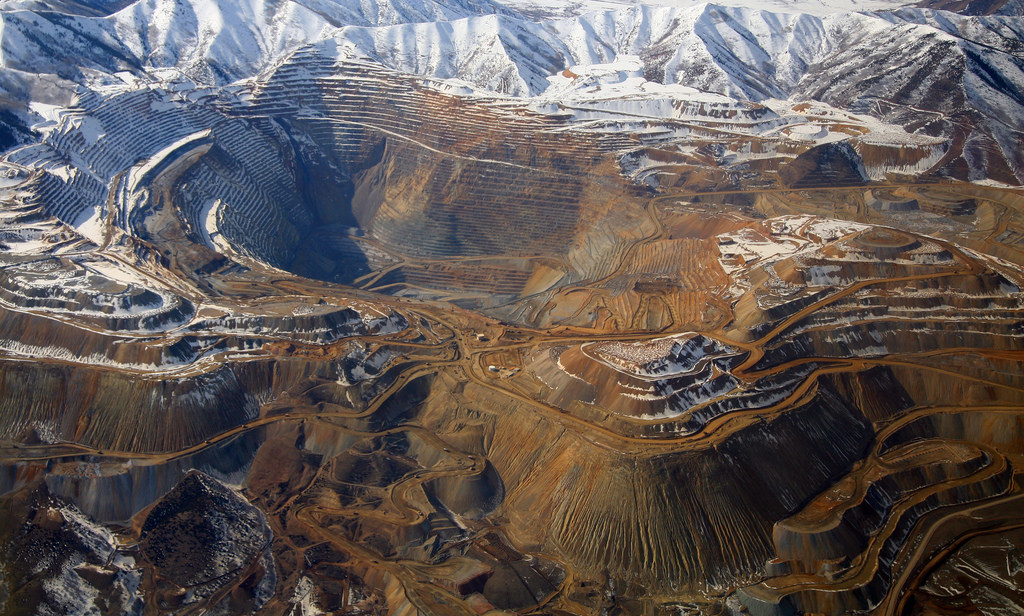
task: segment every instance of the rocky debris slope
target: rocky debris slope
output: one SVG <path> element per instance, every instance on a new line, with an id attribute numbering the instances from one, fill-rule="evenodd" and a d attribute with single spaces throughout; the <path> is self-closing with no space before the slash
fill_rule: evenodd
<path id="1" fill-rule="evenodd" d="M 231 611 L 256 611 L 274 594 L 275 570 L 269 551 L 272 535 L 263 513 L 216 480 L 199 472 L 192 472 L 184 477 L 174 488 L 158 501 L 146 516 L 140 530 L 140 550 L 143 557 L 153 565 L 161 581 L 157 586 L 157 602 L 167 606 L 184 607 L 220 594 L 223 605 Z M 237 584 L 244 592 L 227 594 L 222 590 L 228 583 Z"/>
<path id="2" fill-rule="evenodd" d="M 0 609 L 7 613 L 29 613 L 43 615 L 90 614 L 107 615 L 124 614 L 141 615 L 145 602 L 140 588 L 141 576 L 134 558 L 108 529 L 92 521 L 72 504 L 49 493 L 45 487 L 39 486 L 23 500 L 9 495 L 2 500 L 0 551 L 4 565 L 0 569 L 0 585 L 5 590 L 0 596 Z"/>

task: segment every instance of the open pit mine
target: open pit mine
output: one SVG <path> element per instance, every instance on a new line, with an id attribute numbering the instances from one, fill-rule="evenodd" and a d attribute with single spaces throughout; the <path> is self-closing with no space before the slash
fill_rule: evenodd
<path id="1" fill-rule="evenodd" d="M 1024 7 L 1018 2 L 948 2 L 910 7 L 894 1 L 728 4 L 406 1 L 138 0 L 134 2 L 11 0 L 0 9 L 0 614 L 539 615 L 751 615 L 1006 616 L 1024 613 Z"/>

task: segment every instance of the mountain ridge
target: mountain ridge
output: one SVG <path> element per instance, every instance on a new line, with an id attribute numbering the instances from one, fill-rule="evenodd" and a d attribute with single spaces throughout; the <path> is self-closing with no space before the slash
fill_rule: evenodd
<path id="1" fill-rule="evenodd" d="M 3 10 L 0 43 L 4 67 L 41 80 L 43 75 L 87 88 L 120 81 L 122 73 L 160 81 L 162 72 L 172 68 L 200 86 L 218 86 L 245 81 L 289 62 L 296 50 L 313 49 L 328 58 L 364 57 L 396 71 L 442 80 L 457 79 L 482 90 L 515 98 L 533 98 L 546 92 L 549 77 L 571 66 L 607 63 L 621 56 L 640 56 L 646 81 L 680 85 L 745 101 L 813 100 L 952 141 L 982 140 L 1004 161 L 994 179 L 1024 181 L 1024 157 L 1019 148 L 1024 128 L 1024 99 L 1014 84 L 1024 81 L 1024 26 L 1013 16 L 970 16 L 923 8 L 899 7 L 884 11 L 823 14 L 762 10 L 705 3 L 682 7 L 634 5 L 557 19 L 533 20 L 494 2 L 440 2 L 336 3 L 312 0 L 271 3 L 242 0 L 214 4 L 193 0 L 138 0 L 105 17 L 87 17 L 43 11 Z M 45 119 L 9 88 L 8 114 L 20 119 L 20 142 L 30 141 L 31 126 Z M 968 176 L 978 180 L 982 172 L 973 167 Z"/>

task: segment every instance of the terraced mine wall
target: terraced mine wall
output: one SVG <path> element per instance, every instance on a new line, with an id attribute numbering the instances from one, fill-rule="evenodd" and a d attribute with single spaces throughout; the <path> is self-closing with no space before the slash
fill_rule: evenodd
<path id="1" fill-rule="evenodd" d="M 368 65 L 323 66 L 313 53 L 307 58 L 299 56 L 273 74 L 236 113 L 280 115 L 288 108 L 297 119 L 287 121 L 303 144 L 315 144 L 321 155 L 317 170 L 326 165 L 347 181 L 334 191 L 339 195 L 352 195 L 350 205 L 334 203 L 337 227 L 356 224 L 384 249 L 412 258 L 564 256 L 577 237 L 595 225 L 632 224 L 612 207 L 628 212 L 643 192 L 612 175 L 592 173 L 594 169 L 608 169 L 615 164 L 612 153 L 621 143 L 617 138 L 554 132 L 558 120 L 545 116 L 507 113 L 482 101 L 450 97 L 426 89 L 411 79 L 396 78 Z M 503 295 L 521 290 L 528 273 L 514 268 L 492 270 L 495 288 L 489 290 L 482 280 L 471 282 L 473 273 L 453 264 L 442 270 L 396 268 L 380 285 L 400 288 L 406 282 L 444 288 L 468 285 L 481 291 L 493 290 Z M 341 228 L 333 239 L 325 229 L 322 237 L 340 261 L 361 244 L 359 238 L 343 237 Z M 609 265 L 586 256 L 573 262 L 578 271 L 568 273 L 573 277 L 587 276 Z M 324 257 L 308 254 L 301 259 L 306 274 L 324 278 L 316 269 L 333 267 Z M 369 253 L 370 266 L 379 265 Z"/>
<path id="2" fill-rule="evenodd" d="M 167 609 L 242 613 L 309 600 L 322 611 L 388 611 L 393 614 L 519 612 L 654 614 L 690 606 L 702 614 L 899 613 L 912 596 L 946 601 L 922 580 L 973 533 L 1014 533 L 1019 523 L 1023 377 L 1019 196 L 975 185 L 877 186 L 854 144 L 815 146 L 782 139 L 746 146 L 723 136 L 729 121 L 782 127 L 764 108 L 686 108 L 670 126 L 598 122 L 584 131 L 505 99 L 449 91 L 359 60 L 338 63 L 308 48 L 227 96 L 139 87 L 80 97 L 38 144 L 10 155 L 35 169 L 15 167 L 0 189 L 0 513 L 17 522 L 0 526 L 0 559 L 61 525 L 67 546 L 108 532 L 80 551 L 94 562 L 49 567 L 90 589 L 113 578 Z M 705 142 L 672 150 L 684 128 Z M 114 611 L 144 600 L 127 590 Z M 203 555 L 203 567 L 187 567 L 191 551 Z M 17 579 L 36 579 L 22 558 Z"/>

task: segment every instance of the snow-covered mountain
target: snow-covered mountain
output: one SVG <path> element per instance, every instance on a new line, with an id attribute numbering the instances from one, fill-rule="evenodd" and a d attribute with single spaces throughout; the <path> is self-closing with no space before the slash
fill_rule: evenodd
<path id="1" fill-rule="evenodd" d="M 472 2 L 397 1 L 393 2 L 331 2 L 322 0 L 213 2 L 206 0 L 140 0 L 104 16 L 73 15 L 47 10 L 6 9 L 2 12 L 4 67 L 39 73 L 55 73 L 69 78 L 91 70 L 110 72 L 177 67 L 207 83 L 224 83 L 251 76 L 253 72 L 304 44 L 330 36 L 335 28 L 348 25 L 383 27 L 407 23 L 441 22 L 484 14 L 500 14 L 506 12 L 501 6 L 488 1 Z"/>
<path id="2" fill-rule="evenodd" d="M 205 83 L 224 83 L 251 76 L 300 47 L 329 39 L 350 43 L 357 51 L 398 70 L 437 77 L 455 76 L 486 87 L 486 67 L 504 60 L 515 65 L 522 83 L 508 86 L 512 95 L 538 94 L 552 68 L 606 62 L 622 54 L 641 55 L 649 78 L 752 99 L 809 94 L 825 67 L 831 81 L 863 82 L 865 74 L 850 79 L 841 71 L 856 57 L 879 72 L 946 52 L 988 60 L 999 71 L 1000 60 L 1013 60 L 1021 51 L 1021 20 L 1015 16 L 979 18 L 920 8 L 872 13 L 837 10 L 815 3 L 762 10 L 700 2 L 680 7 L 632 4 L 562 19 L 535 21 L 493 2 L 452 1 L 332 2 L 325 0 L 276 1 L 138 0 L 107 16 L 88 17 L 43 10 L 3 9 L 2 43 L 4 68 L 76 78 L 93 69 L 108 73 L 174 67 Z"/>
<path id="3" fill-rule="evenodd" d="M 174 74 L 200 86 L 218 87 L 264 75 L 311 51 L 328 60 L 363 57 L 396 71 L 445 80 L 457 79 L 477 89 L 525 99 L 544 95 L 553 76 L 570 67 L 604 64 L 625 56 L 640 57 L 645 82 L 680 86 L 758 104 L 775 100 L 820 101 L 841 110 L 872 116 L 916 133 L 967 145 L 976 152 L 966 163 L 971 179 L 993 178 L 1016 183 L 1024 180 L 1024 94 L 1024 23 L 1018 2 L 989 5 L 991 16 L 969 16 L 948 11 L 909 7 L 894 0 L 773 2 L 759 9 L 740 6 L 747 0 L 681 5 L 661 1 L 589 0 L 573 4 L 510 0 L 502 5 L 491 0 L 139 0 L 129 3 L 92 2 L 67 5 L 20 0 L 2 5 L 0 41 L 4 71 L 0 75 L 0 139 L 4 148 L 34 139 L 30 127 L 70 103 L 73 92 L 130 80 L 159 81 Z"/>

